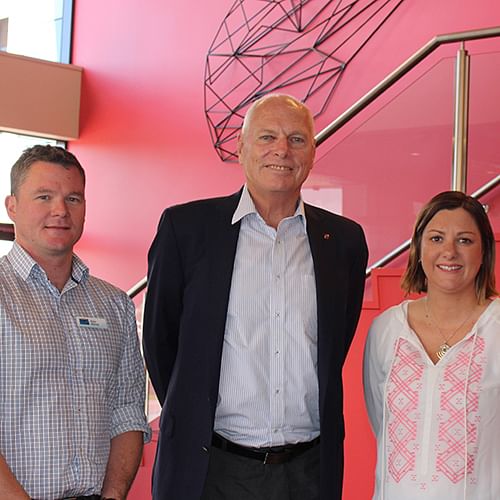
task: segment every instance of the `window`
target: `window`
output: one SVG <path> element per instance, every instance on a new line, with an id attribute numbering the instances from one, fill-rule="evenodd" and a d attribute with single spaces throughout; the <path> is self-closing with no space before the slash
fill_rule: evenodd
<path id="1" fill-rule="evenodd" d="M 58 62 L 70 63 L 70 50 L 73 0 L 0 0 L 0 50 L 21 55 Z M 24 149 L 36 144 L 58 144 L 56 141 L 37 137 L 30 137 L 0 131 L 0 199 L 4 200 L 10 192 L 10 168 L 20 155 Z M 11 222 L 7 215 L 4 204 L 0 202 L 0 223 L 7 223 Z M 11 242 L 0 241 L 0 255 L 4 254 L 11 248 Z"/>
<path id="2" fill-rule="evenodd" d="M 70 51 L 71 31 L 73 4 L 73 0 L 1 0 L 0 5 L 0 22 L 7 21 L 6 27 L 0 24 L 0 48 L 8 52 L 57 62 L 70 63 Z"/>
<path id="3" fill-rule="evenodd" d="M 8 18 L 3 18 L 5 19 L 0 19 L 0 51 L 5 51 L 7 50 L 8 30 Z"/>

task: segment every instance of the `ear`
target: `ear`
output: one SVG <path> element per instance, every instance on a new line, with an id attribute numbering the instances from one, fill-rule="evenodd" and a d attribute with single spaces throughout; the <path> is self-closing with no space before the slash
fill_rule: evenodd
<path id="1" fill-rule="evenodd" d="M 16 199 L 15 195 L 10 195 L 6 197 L 5 202 L 5 206 L 9 217 L 14 223 L 16 219 L 16 217 L 17 199 Z"/>
<path id="2" fill-rule="evenodd" d="M 313 142 L 312 149 L 313 147 L 312 156 L 311 169 L 310 169 L 311 171 L 313 167 L 315 162 L 316 152 L 316 142 L 314 139 Z"/>
<path id="3" fill-rule="evenodd" d="M 241 160 L 241 157 L 243 145 L 243 132 L 240 130 L 237 137 L 237 151 L 238 159 Z"/>

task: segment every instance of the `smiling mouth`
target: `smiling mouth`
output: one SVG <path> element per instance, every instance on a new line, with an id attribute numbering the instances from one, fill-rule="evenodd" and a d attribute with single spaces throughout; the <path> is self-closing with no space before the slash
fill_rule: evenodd
<path id="1" fill-rule="evenodd" d="M 444 271 L 456 271 L 461 269 L 463 267 L 460 265 L 438 265 L 438 268 Z"/>
<path id="2" fill-rule="evenodd" d="M 270 164 L 265 166 L 268 168 L 272 170 L 281 171 L 290 171 L 294 170 L 290 167 L 280 165 Z"/>

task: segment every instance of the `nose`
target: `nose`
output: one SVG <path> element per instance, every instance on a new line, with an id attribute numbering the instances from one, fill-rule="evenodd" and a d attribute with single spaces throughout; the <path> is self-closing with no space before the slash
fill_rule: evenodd
<path id="1" fill-rule="evenodd" d="M 51 214 L 54 216 L 64 217 L 68 214 L 68 210 L 66 202 L 67 201 L 62 198 L 54 198 L 52 201 L 51 210 Z"/>
<path id="2" fill-rule="evenodd" d="M 288 148 L 289 146 L 287 137 L 278 137 L 274 143 L 274 153 L 277 157 L 281 158 L 285 158 L 287 156 L 288 152 Z"/>
<path id="3" fill-rule="evenodd" d="M 443 254 L 448 258 L 453 258 L 456 254 L 456 248 L 455 241 L 451 240 L 445 240 L 443 246 Z"/>

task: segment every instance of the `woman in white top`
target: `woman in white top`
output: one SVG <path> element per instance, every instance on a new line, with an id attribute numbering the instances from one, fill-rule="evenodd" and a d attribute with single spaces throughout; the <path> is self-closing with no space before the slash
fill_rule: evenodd
<path id="1" fill-rule="evenodd" d="M 389 309 L 375 319 L 370 329 L 365 349 L 364 366 L 365 399 L 372 427 L 377 439 L 377 461 L 374 500 L 463 500 L 500 500 L 500 299 L 492 299 L 496 295 L 494 274 L 495 258 L 495 243 L 492 229 L 482 205 L 476 200 L 459 192 L 445 192 L 437 195 L 423 208 L 417 219 L 411 243 L 408 267 L 401 283 L 405 292 L 428 293 L 418 300 L 408 300 Z"/>

